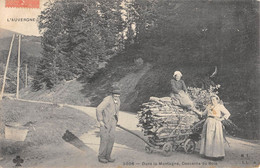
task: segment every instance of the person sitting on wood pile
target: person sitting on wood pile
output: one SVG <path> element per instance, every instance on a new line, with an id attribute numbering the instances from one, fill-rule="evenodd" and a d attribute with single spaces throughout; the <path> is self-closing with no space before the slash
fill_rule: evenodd
<path id="1" fill-rule="evenodd" d="M 195 107 L 194 103 L 193 102 L 190 98 L 187 92 L 187 89 L 184 81 L 182 79 L 181 81 L 182 73 L 179 71 L 175 71 L 173 75 L 173 77 L 175 78 L 171 79 L 171 85 L 172 91 L 171 96 L 173 104 L 178 106 L 182 106 L 187 108 L 197 113 L 199 112 Z"/>

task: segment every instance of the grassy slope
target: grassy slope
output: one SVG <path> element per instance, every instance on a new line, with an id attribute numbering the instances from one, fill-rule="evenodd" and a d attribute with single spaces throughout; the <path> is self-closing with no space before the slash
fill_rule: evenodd
<path id="1" fill-rule="evenodd" d="M 20 98 L 24 99 L 35 100 L 50 102 L 57 103 L 65 103 L 75 105 L 90 106 L 91 104 L 88 99 L 87 96 L 82 94 L 81 91 L 83 88 L 83 84 L 75 80 L 71 80 L 71 81 L 62 82 L 61 84 L 50 90 L 43 89 L 37 92 L 32 92 L 30 88 L 22 89 L 20 93 L 21 94 Z"/>
<path id="2" fill-rule="evenodd" d="M 0 40 L 1 38 L 12 37 L 13 34 L 21 34 L 13 31 L 11 31 L 6 29 L 0 28 Z"/>
<path id="3" fill-rule="evenodd" d="M 65 107 L 60 107 L 56 105 L 40 104 L 31 103 L 9 100 L 5 99 L 7 100 L 3 100 L 1 110 L 3 114 L 4 123 L 11 122 L 16 122 L 23 125 L 29 122 L 35 122 L 34 126 L 35 130 L 31 128 L 25 141 L 30 142 L 37 146 L 44 144 L 59 143 L 63 142 L 62 136 L 67 129 L 74 133 L 76 135 L 80 135 L 85 132 L 86 132 L 95 124 L 95 120 L 91 118 L 87 115 L 77 110 Z"/>
<path id="4" fill-rule="evenodd" d="M 88 97 L 90 101 L 92 106 L 97 106 L 107 94 L 109 94 L 111 86 L 116 83 L 121 87 L 122 91 L 121 99 L 122 105 L 121 109 L 123 110 L 132 111 L 131 103 L 134 102 L 138 93 L 136 93 L 136 87 L 141 79 L 148 73 L 152 66 L 150 64 L 146 64 L 139 66 L 134 63 L 134 58 L 130 56 L 128 57 L 124 57 L 118 56 L 113 58 L 110 62 L 106 69 L 103 69 L 87 82 L 83 82 L 85 87 L 80 92 Z"/>
<path id="5" fill-rule="evenodd" d="M 42 52 L 41 45 L 41 39 L 40 37 L 30 36 L 26 36 L 22 38 L 21 45 L 21 49 L 22 55 L 20 56 L 31 56 L 39 58 L 41 57 L 41 50 Z M 6 60 L 7 56 L 8 55 L 3 54 L 3 50 L 4 51 L 8 53 L 10 47 L 11 39 L 13 38 L 9 37 L 4 38 L 0 39 L 0 53 L 3 58 L 0 58 Z M 18 40 L 16 37 L 13 44 L 12 53 L 12 57 L 14 57 L 17 55 L 18 45 Z M 22 60 L 23 62 L 23 57 Z"/>
<path id="6" fill-rule="evenodd" d="M 49 162 L 53 161 L 54 163 L 58 160 L 66 159 L 70 160 L 71 156 L 78 157 L 84 160 L 84 157 L 88 157 L 88 155 L 94 155 L 90 149 L 86 149 L 85 153 L 79 155 L 78 149 L 83 150 L 86 148 L 80 141 L 76 140 L 73 145 L 78 145 L 76 148 L 62 139 L 63 134 L 68 130 L 78 137 L 87 132 L 95 125 L 96 121 L 86 114 L 74 109 L 66 107 L 61 107 L 54 105 L 39 104 L 3 99 L 0 109 L 3 114 L 4 122 L 16 122 L 23 125 L 30 121 L 35 123 L 31 126 L 24 142 L 15 142 L 10 140 L 0 139 L 0 151 L 5 158 L 0 163 L 1 167 L 13 167 L 14 163 L 11 161 L 18 155 L 24 159 L 23 167 L 38 167 L 38 165 L 45 165 Z M 58 162 L 61 166 L 63 163 Z"/>

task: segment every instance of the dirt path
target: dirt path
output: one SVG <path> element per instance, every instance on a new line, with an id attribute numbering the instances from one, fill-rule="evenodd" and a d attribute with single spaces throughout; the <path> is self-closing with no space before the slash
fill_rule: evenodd
<path id="1" fill-rule="evenodd" d="M 194 154 L 187 154 L 182 151 L 173 152 L 172 156 L 164 157 L 161 153 L 157 152 L 151 154 L 147 154 L 144 149 L 144 142 L 136 137 L 118 128 L 116 131 L 116 139 L 113 151 L 113 155 L 116 160 L 116 163 L 104 164 L 100 164 L 97 159 L 99 144 L 99 130 L 96 126 L 96 128 L 78 137 L 80 141 L 84 143 L 86 150 L 80 150 L 74 146 L 68 143 L 64 145 L 65 149 L 73 153 L 55 158 L 55 157 L 44 163 L 38 163 L 39 167 L 105 167 L 123 167 L 127 166 L 132 167 L 151 167 L 155 166 L 166 167 L 172 167 L 176 166 L 183 167 L 255 167 L 259 165 L 260 157 L 260 145 L 232 138 L 227 138 L 231 146 L 226 146 L 226 156 L 224 161 L 217 162 L 204 159 L 199 156 L 199 144 Z M 136 127 L 138 121 L 135 114 L 124 112 L 120 112 L 119 119 L 119 124 L 127 128 L 140 135 L 142 135 L 140 129 Z M 94 118 L 96 117 L 95 108 L 89 107 L 70 105 L 64 104 L 60 104 L 59 107 L 68 107 L 76 109 Z M 40 103 L 35 101 L 29 101 L 31 102 Z M 28 100 L 20 100 L 24 102 Z M 39 102 L 43 104 L 47 102 Z"/>
<path id="2" fill-rule="evenodd" d="M 150 165 L 150 163 L 155 164 L 165 163 L 165 165 L 172 164 L 181 165 L 186 167 L 194 165 L 197 167 L 206 167 L 201 164 L 207 164 L 207 166 L 228 167 L 250 167 L 259 165 L 260 157 L 260 145 L 251 143 L 244 141 L 232 138 L 227 138 L 231 146 L 226 145 L 226 157 L 224 161 L 216 162 L 207 160 L 199 157 L 198 150 L 199 152 L 199 143 L 196 153 L 192 154 L 186 154 L 180 151 L 175 153 L 169 157 L 164 157 L 159 153 L 149 154 L 145 153 L 144 148 L 144 144 L 141 140 L 134 136 L 128 133 L 117 128 L 117 138 L 113 152 L 114 156 L 117 158 L 117 162 L 112 165 L 116 165 L 114 166 L 124 165 L 124 163 L 134 163 L 135 166 L 139 166 Z M 121 112 L 119 119 L 119 124 L 141 135 L 140 129 L 136 127 L 137 121 L 136 115 L 129 113 L 125 112 Z M 95 136 L 100 130 L 96 129 L 80 137 L 83 142 L 90 147 L 98 154 L 99 137 Z M 92 117 L 95 117 L 95 108 L 84 107 L 78 106 L 69 106 L 80 110 L 86 113 Z"/>

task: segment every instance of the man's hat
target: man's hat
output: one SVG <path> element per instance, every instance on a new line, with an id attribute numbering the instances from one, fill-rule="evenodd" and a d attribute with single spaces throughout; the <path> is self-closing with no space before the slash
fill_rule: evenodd
<path id="1" fill-rule="evenodd" d="M 113 86 L 112 89 L 112 94 L 121 94 L 121 89 L 117 86 Z"/>

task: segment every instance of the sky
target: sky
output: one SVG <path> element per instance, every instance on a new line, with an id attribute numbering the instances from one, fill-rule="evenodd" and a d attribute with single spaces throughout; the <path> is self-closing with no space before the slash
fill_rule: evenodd
<path id="1" fill-rule="evenodd" d="M 35 22 L 11 22 L 10 20 L 14 18 L 16 19 L 19 18 L 35 18 L 36 21 L 38 16 L 41 12 L 44 8 L 44 4 L 50 0 L 40 0 L 40 8 L 37 9 L 33 8 L 6 8 L 5 5 L 5 1 L 7 0 L 0 0 L 0 28 L 6 29 L 9 30 L 26 35 L 29 35 L 40 36 L 37 23 L 35 20 Z M 9 23 L 8 21 L 9 19 Z"/>
<path id="2" fill-rule="evenodd" d="M 35 18 L 35 20 L 36 20 L 41 11 L 44 7 L 43 3 L 44 4 L 47 0 L 40 0 L 40 8 L 34 9 L 36 8 L 6 8 L 5 5 L 5 0 L 0 0 L 0 28 L 1 28 L 13 31 L 26 35 L 33 35 L 37 36 L 41 35 L 39 33 L 37 22 L 11 22 L 10 19 L 13 18 Z M 9 23 L 8 21 L 9 18 Z"/>

